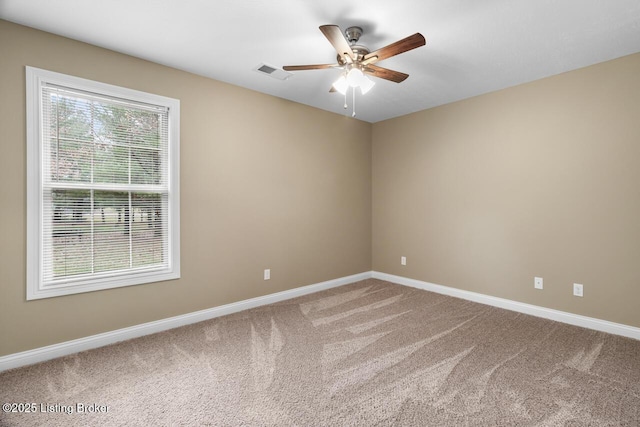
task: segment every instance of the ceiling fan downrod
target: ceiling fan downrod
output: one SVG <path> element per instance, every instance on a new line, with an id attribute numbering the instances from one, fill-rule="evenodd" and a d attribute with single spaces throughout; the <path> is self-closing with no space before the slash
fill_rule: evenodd
<path id="1" fill-rule="evenodd" d="M 355 45 L 359 40 L 363 32 L 363 30 L 361 27 L 353 26 L 346 29 L 345 33 L 347 40 L 351 45 Z"/>

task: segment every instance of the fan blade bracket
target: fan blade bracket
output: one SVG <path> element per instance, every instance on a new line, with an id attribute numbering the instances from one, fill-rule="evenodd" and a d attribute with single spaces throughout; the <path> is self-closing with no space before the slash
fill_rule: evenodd
<path id="1" fill-rule="evenodd" d="M 367 66 L 367 65 L 377 61 L 379 56 L 375 55 L 371 57 L 362 61 L 361 62 L 362 65 Z"/>

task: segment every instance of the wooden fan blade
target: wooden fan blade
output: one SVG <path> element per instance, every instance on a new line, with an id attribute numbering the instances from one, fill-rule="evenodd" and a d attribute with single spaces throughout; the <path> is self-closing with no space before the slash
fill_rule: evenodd
<path id="1" fill-rule="evenodd" d="M 368 54 L 364 56 L 363 63 L 366 65 L 397 55 L 424 45 L 426 44 L 426 39 L 419 33 L 405 38 Z"/>
<path id="2" fill-rule="evenodd" d="M 367 74 L 384 79 L 399 83 L 405 80 L 410 75 L 385 68 L 380 67 L 375 65 L 370 64 L 365 67 L 364 72 Z"/>
<path id="3" fill-rule="evenodd" d="M 287 66 L 283 66 L 283 70 L 288 71 L 314 70 L 319 69 L 325 69 L 330 68 L 339 67 L 339 64 L 318 64 L 314 65 L 303 65 Z"/>
<path id="4" fill-rule="evenodd" d="M 334 86 L 332 85 L 329 91 L 330 93 L 334 93 L 338 91 L 334 88 Z"/>
<path id="5" fill-rule="evenodd" d="M 347 63 L 347 57 L 352 61 L 354 57 L 354 54 L 349 44 L 345 38 L 341 30 L 338 26 L 334 25 L 323 25 L 319 27 L 322 32 L 336 50 L 339 56 Z"/>

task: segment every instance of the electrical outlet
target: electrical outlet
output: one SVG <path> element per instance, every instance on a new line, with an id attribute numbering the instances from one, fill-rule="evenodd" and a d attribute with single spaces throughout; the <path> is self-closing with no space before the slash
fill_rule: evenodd
<path id="1" fill-rule="evenodd" d="M 573 286 L 573 294 L 574 296 L 583 297 L 583 285 L 581 284 L 574 283 Z"/>
<path id="2" fill-rule="evenodd" d="M 534 285 L 535 289 L 543 289 L 543 278 L 539 277 L 535 277 L 534 280 Z"/>
<path id="3" fill-rule="evenodd" d="M 401 265 L 407 265 L 406 257 L 404 256 L 402 256 L 401 259 Z"/>
<path id="4" fill-rule="evenodd" d="M 264 280 L 270 280 L 270 269 L 265 269 L 264 272 Z"/>

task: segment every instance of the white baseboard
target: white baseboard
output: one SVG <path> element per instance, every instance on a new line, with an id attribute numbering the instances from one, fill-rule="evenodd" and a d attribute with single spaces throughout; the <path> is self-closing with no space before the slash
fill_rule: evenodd
<path id="1" fill-rule="evenodd" d="M 374 278 L 402 285 L 451 296 L 501 308 L 582 327 L 640 340 L 640 328 L 593 318 L 477 293 L 394 275 L 373 271 L 357 274 L 242 301 L 143 324 L 78 339 L 57 344 L 0 357 L 0 372 L 11 369 L 36 363 L 142 336 L 151 334 L 261 306 L 341 286 L 370 278 Z"/>
<path id="2" fill-rule="evenodd" d="M 372 277 L 372 271 L 362 273 L 297 288 L 199 311 L 121 329 L 35 349 L 0 357 L 0 372 L 11 369 L 36 363 L 103 346 L 130 339 L 163 331 L 190 324 L 281 301 L 364 280 Z"/>
<path id="3" fill-rule="evenodd" d="M 438 293 L 522 313 L 599 331 L 610 333 L 640 340 L 640 328 L 561 311 L 505 299 L 445 286 L 394 275 L 373 271 L 371 277 L 398 284 Z"/>

